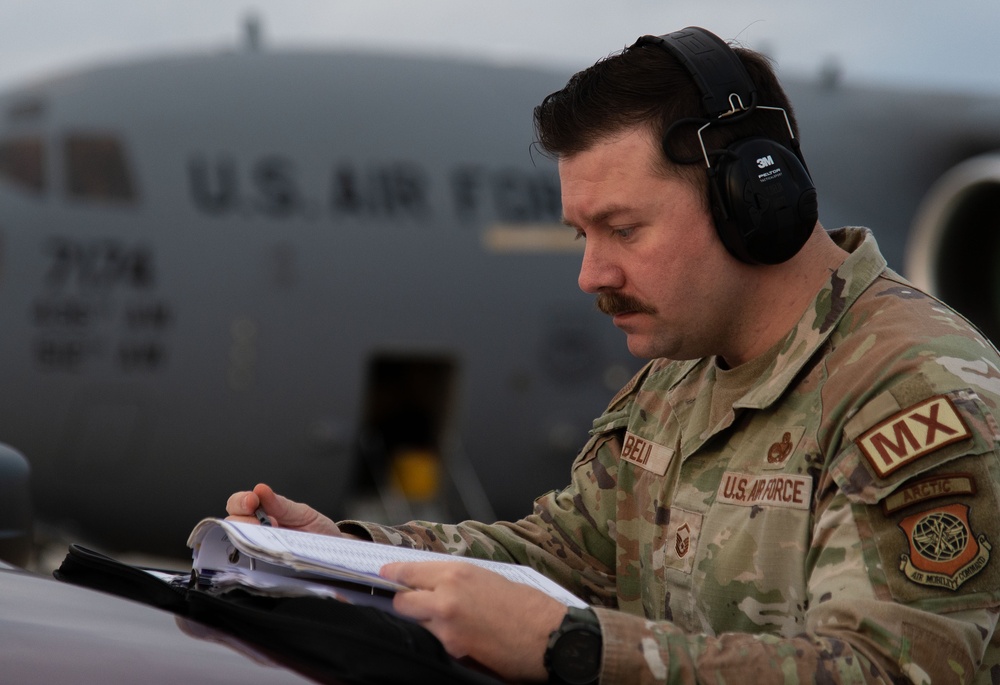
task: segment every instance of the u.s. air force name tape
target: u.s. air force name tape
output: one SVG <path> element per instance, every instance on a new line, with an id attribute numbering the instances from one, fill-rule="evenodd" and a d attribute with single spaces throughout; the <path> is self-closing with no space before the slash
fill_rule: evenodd
<path id="1" fill-rule="evenodd" d="M 716 501 L 743 506 L 773 506 L 798 509 L 808 509 L 812 490 L 812 476 L 791 474 L 758 475 L 733 472 L 726 472 L 723 476 L 716 494 Z"/>

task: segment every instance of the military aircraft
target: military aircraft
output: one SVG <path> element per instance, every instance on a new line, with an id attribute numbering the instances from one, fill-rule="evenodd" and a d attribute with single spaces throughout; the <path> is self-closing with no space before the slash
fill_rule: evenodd
<path id="1" fill-rule="evenodd" d="M 574 285 L 580 247 L 560 221 L 559 185 L 554 163 L 532 150 L 531 107 L 565 82 L 565 74 L 519 68 L 375 54 L 286 53 L 246 50 L 102 66 L 29 84 L 0 98 L 0 303 L 4 334 L 0 339 L 0 439 L 29 458 L 36 517 L 116 547 L 182 551 L 187 533 L 202 516 L 221 514 L 227 494 L 261 480 L 335 515 L 346 515 L 348 496 L 368 472 L 384 473 L 394 454 L 416 455 L 403 470 L 419 491 L 433 488 L 433 465 L 419 455 L 438 455 L 463 498 L 458 509 L 483 517 L 519 515 L 526 495 L 557 486 L 590 421 L 637 366 L 617 334 Z"/>
<path id="2" fill-rule="evenodd" d="M 807 162 L 820 194 L 820 217 L 826 227 L 859 223 L 872 228 L 891 267 L 964 313 L 994 341 L 1000 340 L 1000 283 L 994 275 L 1000 250 L 998 219 L 1000 195 L 1000 95 L 977 95 L 958 92 L 906 90 L 872 86 L 848 86 L 828 77 L 810 81 L 789 80 L 787 90 L 797 112 Z"/>
<path id="3" fill-rule="evenodd" d="M 263 481 L 336 517 L 358 513 L 359 493 L 380 492 L 386 514 L 400 498 L 385 489 L 388 474 L 400 474 L 405 504 L 446 501 L 443 517 L 510 518 L 526 514 L 532 497 L 561 484 L 593 418 L 641 363 L 628 355 L 622 337 L 575 287 L 581 247 L 561 224 L 556 166 L 532 147 L 531 110 L 569 77 L 568 71 L 392 54 L 249 49 L 162 57 L 96 66 L 29 83 L 0 95 L 0 439 L 29 458 L 35 516 L 112 547 L 182 555 L 188 531 L 203 516 L 220 515 L 227 494 Z M 997 288 L 987 268 L 997 253 L 994 223 L 1000 142 L 996 99 L 859 87 L 825 79 L 785 79 L 800 120 L 804 154 L 819 188 L 823 224 L 871 225 L 894 267 L 907 267 L 998 335 Z"/>

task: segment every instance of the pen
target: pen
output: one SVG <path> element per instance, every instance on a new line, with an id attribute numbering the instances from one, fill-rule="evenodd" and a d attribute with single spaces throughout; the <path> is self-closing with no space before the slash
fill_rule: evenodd
<path id="1" fill-rule="evenodd" d="M 270 526 L 272 525 L 269 518 L 262 507 L 258 507 L 255 511 L 255 515 L 259 522 L 263 526 Z"/>

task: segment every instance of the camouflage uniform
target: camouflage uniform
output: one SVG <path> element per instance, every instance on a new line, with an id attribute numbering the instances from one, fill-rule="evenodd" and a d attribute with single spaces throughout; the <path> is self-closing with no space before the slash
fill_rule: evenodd
<path id="1" fill-rule="evenodd" d="M 742 380 L 718 369 L 714 359 L 651 362 L 613 400 L 573 465 L 571 485 L 536 499 L 533 515 L 514 523 L 442 525 L 417 522 L 393 528 L 350 522 L 347 527 L 379 541 L 530 564 L 596 606 L 605 641 L 601 682 L 833 683 L 870 682 L 1000 682 L 1000 642 L 992 640 L 1000 603 L 1000 564 L 990 549 L 1000 538 L 997 407 L 1000 402 L 1000 360 L 992 346 L 960 317 L 889 270 L 870 234 L 863 229 L 841 229 L 832 235 L 851 255 L 830 279 L 796 327 Z"/>

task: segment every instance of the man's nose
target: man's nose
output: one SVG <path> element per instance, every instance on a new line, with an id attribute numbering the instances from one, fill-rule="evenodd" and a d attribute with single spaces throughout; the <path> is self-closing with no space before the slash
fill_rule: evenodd
<path id="1" fill-rule="evenodd" d="M 623 273 L 619 266 L 601 248 L 597 241 L 588 241 L 586 245 L 578 279 L 579 288 L 590 295 L 610 289 L 620 289 L 624 283 Z"/>

